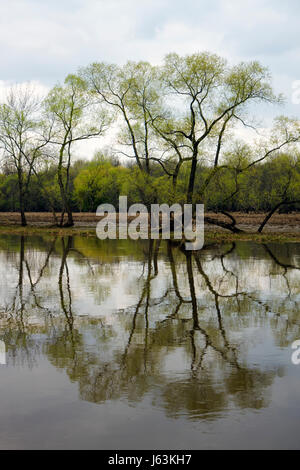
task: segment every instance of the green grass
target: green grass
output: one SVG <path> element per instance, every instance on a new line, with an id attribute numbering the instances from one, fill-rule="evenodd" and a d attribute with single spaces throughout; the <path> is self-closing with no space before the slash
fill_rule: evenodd
<path id="1" fill-rule="evenodd" d="M 296 242 L 300 242 L 300 233 L 273 232 L 263 233 L 247 233 L 235 234 L 231 233 L 209 232 L 205 232 L 205 242 L 214 242 L 218 243 L 238 241 L 254 241 L 258 243 L 279 242 L 279 243 Z"/>
<path id="2" fill-rule="evenodd" d="M 209 231 L 205 233 L 205 243 L 220 243 L 238 241 L 254 241 L 259 243 L 276 242 L 284 243 L 291 242 L 300 242 L 300 233 L 271 232 L 259 234 L 257 233 L 246 233 L 236 234 L 224 232 L 215 232 Z M 38 235 L 53 235 L 60 236 L 77 235 L 89 237 L 96 237 L 95 227 L 83 227 L 61 228 L 53 226 L 30 226 L 24 227 L 13 225 L 4 225 L 0 227 L 0 234 Z"/>
<path id="3" fill-rule="evenodd" d="M 61 236 L 75 235 L 88 236 L 96 236 L 95 227 L 88 228 L 74 227 L 63 228 L 52 226 L 28 226 L 24 227 L 13 225 L 4 225 L 0 227 L 0 234 L 8 234 L 31 235 L 47 235 L 51 234 Z"/>

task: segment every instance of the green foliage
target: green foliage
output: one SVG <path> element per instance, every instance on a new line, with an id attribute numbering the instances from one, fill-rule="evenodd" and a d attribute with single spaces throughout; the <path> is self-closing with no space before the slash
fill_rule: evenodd
<path id="1" fill-rule="evenodd" d="M 240 158 L 236 155 L 227 156 L 226 166 L 213 169 L 208 166 L 202 166 L 197 169 L 196 202 L 205 204 L 206 210 L 218 212 L 224 210 L 230 211 L 257 212 L 271 210 L 275 205 L 284 200 L 288 203 L 295 201 L 300 201 L 300 155 L 281 154 L 266 162 L 255 165 L 244 171 L 236 172 L 236 165 Z M 135 203 L 142 203 L 148 206 L 152 203 L 166 203 L 170 204 L 177 202 L 184 204 L 189 172 L 188 164 L 182 167 L 175 190 L 172 183 L 172 178 L 167 176 L 158 166 L 153 169 L 150 175 L 145 172 L 141 172 L 137 165 L 129 167 L 119 163 L 110 158 L 97 154 L 92 161 L 75 161 L 70 168 L 70 183 L 73 211 L 95 212 L 99 204 L 106 203 L 112 203 L 117 209 L 120 195 L 128 195 L 128 205 Z M 60 192 L 56 176 L 56 169 L 54 165 L 39 173 L 39 180 L 33 175 L 26 202 L 29 211 L 47 211 L 51 209 L 43 187 L 51 197 L 54 206 L 57 211 L 61 210 Z M 7 174 L 0 174 L 0 211 L 15 211 L 19 210 L 18 187 L 18 180 L 15 172 Z M 296 203 L 280 207 L 282 211 L 298 210 L 300 203 Z M 204 184 L 211 178 L 203 192 Z M 247 160 L 242 161 L 246 166 Z"/>
<path id="2" fill-rule="evenodd" d="M 129 171 L 127 168 L 114 166 L 112 162 L 98 155 L 90 164 L 80 171 L 74 182 L 74 197 L 76 204 L 80 211 L 96 211 L 99 204 L 106 203 L 111 203 L 118 207 L 118 199 L 123 185 L 128 177 Z"/>
<path id="3" fill-rule="evenodd" d="M 122 188 L 123 194 L 128 195 L 128 202 L 129 204 L 137 202 L 146 205 L 148 208 L 150 204 L 161 203 L 172 203 L 176 196 L 173 190 L 171 180 L 165 174 L 161 175 L 153 176 L 141 171 L 135 166 L 131 171 Z"/>
<path id="4" fill-rule="evenodd" d="M 183 56 L 173 53 L 167 55 L 161 65 L 155 67 L 146 61 L 135 62 L 129 61 L 122 66 L 106 63 L 94 63 L 67 77 L 62 85 L 56 84 L 41 103 L 30 89 L 25 91 L 14 89 L 6 103 L 0 103 L 0 148 L 3 164 L 0 176 L 0 210 L 19 210 L 24 214 L 25 210 L 61 210 L 67 214 L 69 227 L 73 224 L 72 211 L 95 211 L 99 204 L 112 202 L 117 208 L 119 195 L 127 195 L 129 204 L 139 202 L 148 206 L 153 203 L 184 204 L 188 202 L 204 203 L 208 211 L 268 211 L 277 206 L 282 210 L 297 209 L 300 195 L 300 159 L 297 152 L 300 139 L 300 126 L 297 120 L 281 116 L 276 119 L 271 132 L 267 131 L 250 146 L 244 141 L 235 142 L 235 127 L 241 124 L 252 127 L 255 123 L 255 116 L 251 116 L 252 103 L 281 103 L 282 97 L 274 94 L 268 69 L 255 61 L 230 66 L 224 58 L 206 51 Z M 111 127 L 118 133 L 113 146 L 124 159 L 121 164 L 98 153 L 91 162 L 75 160 L 76 143 L 101 136 Z"/>

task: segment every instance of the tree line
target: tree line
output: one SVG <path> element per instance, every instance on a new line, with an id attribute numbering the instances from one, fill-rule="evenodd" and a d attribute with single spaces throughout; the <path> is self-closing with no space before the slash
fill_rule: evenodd
<path id="1" fill-rule="evenodd" d="M 227 168 L 221 170 L 202 194 L 201 188 L 211 171 L 211 167 L 199 165 L 196 176 L 195 197 L 195 203 L 204 202 L 207 211 L 218 212 L 224 211 L 261 212 L 267 212 L 280 204 L 284 213 L 300 209 L 300 155 L 291 155 L 282 153 L 270 160 L 243 172 L 236 178 L 235 171 Z M 110 203 L 117 207 L 120 195 L 127 194 L 129 204 L 139 203 L 148 204 L 154 196 L 157 203 L 172 202 L 173 198 L 171 182 L 160 167 L 156 167 L 153 171 L 151 180 L 147 177 L 147 187 L 144 177 L 140 175 L 138 167 L 134 164 L 121 163 L 118 159 L 97 152 L 91 161 L 77 159 L 70 167 L 70 204 L 73 212 L 95 212 L 99 204 Z M 56 212 L 62 211 L 62 206 L 56 166 L 53 165 L 40 171 L 38 177 L 33 174 L 26 202 L 26 209 L 30 212 L 40 212 L 51 211 L 52 206 Z M 13 169 L 6 168 L 0 175 L 0 212 L 16 212 L 20 210 L 19 201 L 18 176 Z M 177 202 L 184 204 L 186 195 L 185 188 L 187 184 L 188 168 L 179 175 L 176 197 Z M 49 198 L 50 192 L 53 207 L 50 203 Z"/>
<path id="2" fill-rule="evenodd" d="M 95 63 L 78 70 L 77 74 L 68 75 L 63 83 L 53 87 L 46 97 L 40 98 L 32 86 L 13 86 L 0 105 L 0 143 L 2 167 L 0 177 L 0 211 L 19 210 L 22 226 L 26 226 L 26 211 L 52 211 L 55 224 L 62 227 L 73 225 L 73 211 L 94 211 L 99 203 L 106 202 L 116 204 L 120 194 L 127 194 L 130 202 L 142 202 L 148 206 L 153 203 L 204 203 L 207 210 L 222 212 L 228 217 L 227 229 L 234 230 L 234 217 L 227 211 L 268 211 L 269 218 L 276 210 L 297 209 L 299 204 L 299 155 L 300 125 L 297 119 L 280 116 L 274 120 L 273 127 L 262 132 L 256 116 L 254 104 L 261 103 L 275 105 L 283 102 L 283 97 L 275 94 L 272 88 L 269 71 L 258 62 L 244 62 L 231 66 L 221 57 L 206 52 L 183 56 L 173 53 L 166 56 L 161 66 L 154 66 L 147 62 L 129 62 L 122 66 L 105 63 Z M 106 135 L 117 128 L 117 134 L 107 156 L 100 150 L 91 161 L 76 160 L 76 143 Z M 237 137 L 240 126 L 257 130 L 257 139 L 251 145 L 244 139 Z"/>

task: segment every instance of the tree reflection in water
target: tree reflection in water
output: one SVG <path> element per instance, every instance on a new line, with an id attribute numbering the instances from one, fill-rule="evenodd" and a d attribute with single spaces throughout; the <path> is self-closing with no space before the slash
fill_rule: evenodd
<path id="1" fill-rule="evenodd" d="M 149 393 L 155 406 L 163 407 L 169 416 L 186 415 L 191 418 L 213 418 L 231 407 L 259 409 L 268 406 L 272 384 L 276 375 L 285 373 L 281 367 L 273 364 L 260 366 L 251 359 L 251 351 L 256 348 L 253 332 L 260 328 L 271 331 L 275 345 L 286 347 L 299 337 L 298 302 L 299 268 L 296 263 L 297 252 L 293 249 L 281 259 L 277 247 L 234 244 L 219 247 L 207 246 L 199 252 L 185 252 L 173 242 L 157 240 L 135 245 L 135 254 L 127 244 L 121 255 L 98 242 L 86 240 L 86 247 L 78 237 L 55 238 L 51 241 L 40 238 L 33 241 L 21 236 L 10 256 L 1 260 L 15 281 L 15 287 L 0 296 L 2 307 L 0 334 L 8 346 L 10 363 L 34 367 L 40 355 L 45 356 L 56 368 L 65 370 L 71 381 L 78 383 L 80 399 L 96 403 L 125 398 L 132 403 L 140 401 Z M 134 302 L 108 313 L 103 306 L 109 297 L 114 297 L 112 290 L 115 279 L 120 279 L 122 265 L 125 271 L 132 265 L 133 281 L 124 285 Z M 260 287 L 263 271 L 264 279 L 277 280 L 278 295 L 270 297 Z M 77 293 L 84 288 L 88 290 L 89 298 L 98 309 L 98 314 L 89 315 L 82 311 L 86 298 Z"/>

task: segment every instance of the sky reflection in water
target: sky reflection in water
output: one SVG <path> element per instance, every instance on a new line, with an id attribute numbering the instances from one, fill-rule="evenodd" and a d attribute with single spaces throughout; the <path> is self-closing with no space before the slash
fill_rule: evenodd
<path id="1" fill-rule="evenodd" d="M 299 448 L 300 386 L 300 367 L 291 364 L 292 342 L 300 338 L 299 302 L 300 298 L 300 245 L 295 243 L 260 245 L 248 242 L 207 247 L 198 253 L 183 253 L 178 247 L 166 242 L 101 241 L 95 238 L 75 237 L 58 238 L 6 236 L 0 236 L 0 339 L 6 343 L 6 365 L 0 365 L 0 448 L 7 448 L 222 448 Z"/>

